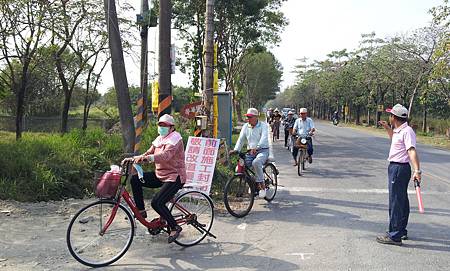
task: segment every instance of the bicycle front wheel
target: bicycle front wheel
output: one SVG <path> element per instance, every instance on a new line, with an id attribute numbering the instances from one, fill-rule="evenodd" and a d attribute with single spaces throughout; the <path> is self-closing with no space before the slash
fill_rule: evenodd
<path id="1" fill-rule="evenodd" d="M 265 183 L 266 193 L 265 200 L 269 202 L 273 200 L 276 194 L 277 190 L 277 171 L 275 165 L 271 163 L 268 164 L 263 168 L 265 179 Z"/>
<path id="2" fill-rule="evenodd" d="M 117 206 L 115 201 L 109 200 L 99 200 L 83 208 L 75 214 L 68 227 L 66 238 L 68 248 L 72 256 L 79 262 L 85 265 L 93 267 L 100 267 L 109 265 L 120 259 L 126 253 L 132 242 L 134 234 L 134 226 L 133 217 L 129 211 L 122 205 Z M 105 232 L 101 235 L 101 231 L 109 221 L 111 223 Z"/>
<path id="3" fill-rule="evenodd" d="M 298 175 L 301 176 L 302 176 L 304 167 L 304 152 L 301 148 L 299 151 L 297 166 L 298 170 Z"/>
<path id="4" fill-rule="evenodd" d="M 240 218 L 246 216 L 250 211 L 253 205 L 254 201 L 255 187 L 242 175 L 237 175 L 229 179 L 226 184 L 224 190 L 224 203 L 226 208 L 231 215 Z"/>
<path id="5" fill-rule="evenodd" d="M 202 241 L 209 233 L 213 223 L 214 217 L 214 207 L 211 198 L 203 193 L 195 191 L 190 191 L 184 193 L 177 197 L 174 204 L 172 204 L 170 210 L 178 225 L 182 227 L 182 230 L 179 236 L 175 241 L 178 245 L 187 247 L 195 245 Z"/>

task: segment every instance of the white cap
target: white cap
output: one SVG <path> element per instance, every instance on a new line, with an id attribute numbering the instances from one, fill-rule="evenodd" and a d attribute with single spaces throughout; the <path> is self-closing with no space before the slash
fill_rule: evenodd
<path id="1" fill-rule="evenodd" d="M 386 112 L 390 113 L 398 117 L 403 118 L 407 118 L 408 116 L 408 111 L 404 106 L 400 104 L 396 104 L 393 108 L 390 108 L 386 109 Z"/>
<path id="2" fill-rule="evenodd" d="M 159 123 L 165 123 L 171 125 L 175 125 L 175 123 L 174 119 L 171 115 L 167 114 L 163 114 L 165 115 L 161 116 L 158 122 Z"/>
<path id="3" fill-rule="evenodd" d="M 296 113 L 292 110 L 291 109 L 288 113 L 288 115 L 292 115 Z"/>
<path id="4" fill-rule="evenodd" d="M 246 111 L 248 112 L 244 115 L 247 116 L 259 116 L 259 113 L 257 109 L 255 108 L 250 108 Z"/>
<path id="5" fill-rule="evenodd" d="M 305 108 L 300 108 L 299 114 L 300 113 L 307 113 L 307 109 Z"/>
<path id="6" fill-rule="evenodd" d="M 279 112 L 279 109 L 277 108 L 273 111 L 275 112 Z"/>

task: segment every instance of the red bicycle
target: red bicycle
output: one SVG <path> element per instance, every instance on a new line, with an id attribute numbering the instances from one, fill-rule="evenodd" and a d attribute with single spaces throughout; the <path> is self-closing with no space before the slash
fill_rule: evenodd
<path id="1" fill-rule="evenodd" d="M 128 250 L 135 234 L 136 223 L 135 219 L 147 228 L 150 234 L 154 235 L 164 232 L 170 233 L 166 221 L 158 217 L 150 221 L 142 217 L 126 188 L 126 184 L 129 178 L 129 173 L 132 161 L 124 165 L 121 171 L 120 183 L 113 198 L 102 198 L 84 207 L 75 214 L 68 227 L 66 238 L 68 248 L 71 254 L 78 262 L 91 267 L 100 267 L 109 265 L 120 259 Z M 187 247 L 195 245 L 202 241 L 207 236 L 217 238 L 210 231 L 214 218 L 214 207 L 211 198 L 202 192 L 192 191 L 180 191 L 169 203 L 169 208 L 178 225 L 183 228 L 175 243 L 181 246 Z"/>

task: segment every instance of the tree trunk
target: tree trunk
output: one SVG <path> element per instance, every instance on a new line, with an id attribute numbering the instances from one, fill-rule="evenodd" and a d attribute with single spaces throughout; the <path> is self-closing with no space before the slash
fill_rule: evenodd
<path id="1" fill-rule="evenodd" d="M 21 81 L 17 95 L 17 99 L 16 118 L 16 140 L 18 140 L 22 137 L 23 125 L 23 117 L 25 112 L 24 107 L 26 92 L 28 81 L 28 71 L 29 63 L 25 62 L 22 70 L 22 74 Z M 14 83 L 13 81 L 13 86 L 16 87 Z"/>
<path id="2" fill-rule="evenodd" d="M 120 36 L 117 16 L 115 4 L 115 0 L 104 0 L 106 19 L 108 27 L 109 42 L 112 64 L 112 70 L 118 103 L 120 120 L 125 152 L 130 153 L 134 151 L 135 132 L 134 125 L 133 116 L 132 112 L 125 67 L 123 55 L 123 50 Z"/>
<path id="3" fill-rule="evenodd" d="M 427 131 L 427 110 L 426 106 L 424 106 L 423 115 L 422 130 L 425 134 Z"/>
<path id="4" fill-rule="evenodd" d="M 356 108 L 356 117 L 355 124 L 358 125 L 360 124 L 360 114 L 361 108 L 359 104 Z"/>

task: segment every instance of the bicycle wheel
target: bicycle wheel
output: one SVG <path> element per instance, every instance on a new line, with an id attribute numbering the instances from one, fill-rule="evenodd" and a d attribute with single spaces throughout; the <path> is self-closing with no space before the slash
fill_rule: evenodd
<path id="1" fill-rule="evenodd" d="M 255 186 L 250 183 L 243 175 L 237 175 L 229 179 L 226 184 L 224 190 L 224 203 L 226 208 L 231 215 L 240 218 L 246 216 L 250 211 L 252 207 L 254 202 Z"/>
<path id="2" fill-rule="evenodd" d="M 195 245 L 202 241 L 208 234 L 212 226 L 214 218 L 214 207 L 211 198 L 203 193 L 195 191 L 189 191 L 178 196 L 175 200 L 176 204 L 172 204 L 170 210 L 176 221 L 182 221 L 177 224 L 183 228 L 178 238 L 175 241 L 178 245 L 186 247 Z"/>
<path id="3" fill-rule="evenodd" d="M 72 219 L 68 227 L 66 238 L 68 248 L 72 256 L 79 262 L 85 265 L 93 267 L 100 267 L 108 265 L 120 259 L 126 253 L 132 242 L 135 230 L 133 217 L 129 211 L 122 205 L 115 207 L 116 203 L 111 200 L 100 200 L 90 204 L 78 211 Z M 103 235 L 99 233 L 105 225 L 112 217 L 112 222 Z"/>
<path id="4" fill-rule="evenodd" d="M 299 152 L 297 164 L 298 171 L 298 175 L 301 176 L 302 176 L 303 172 L 304 164 L 303 166 L 304 162 L 304 152 L 301 148 L 299 151 Z"/>
<path id="5" fill-rule="evenodd" d="M 265 181 L 266 193 L 265 200 L 269 202 L 273 200 L 276 194 L 277 190 L 277 171 L 275 165 L 271 163 L 267 163 L 269 164 L 266 164 L 263 170 L 264 171 Z"/>

